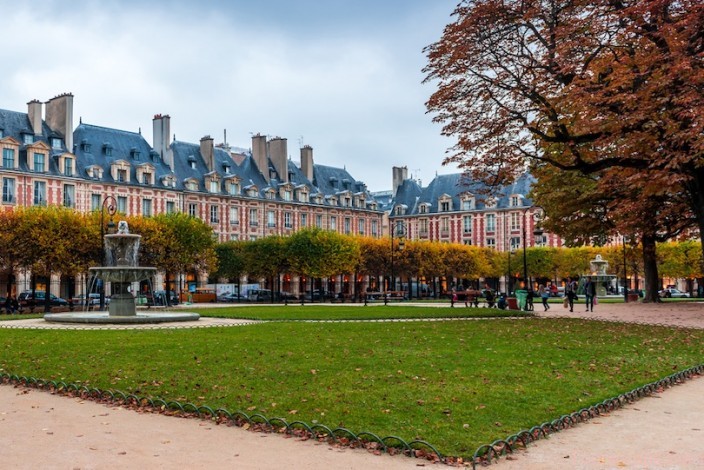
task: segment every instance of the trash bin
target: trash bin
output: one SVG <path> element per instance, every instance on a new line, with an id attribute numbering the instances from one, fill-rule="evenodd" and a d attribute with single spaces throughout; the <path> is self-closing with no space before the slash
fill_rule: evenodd
<path id="1" fill-rule="evenodd" d="M 519 310 L 519 308 L 517 300 L 515 297 L 508 297 L 507 300 L 507 305 L 509 310 Z"/>
<path id="2" fill-rule="evenodd" d="M 527 290 L 516 290 L 515 293 L 517 300 L 519 309 L 521 310 L 525 310 L 526 309 L 526 305 L 527 297 L 528 293 Z"/>

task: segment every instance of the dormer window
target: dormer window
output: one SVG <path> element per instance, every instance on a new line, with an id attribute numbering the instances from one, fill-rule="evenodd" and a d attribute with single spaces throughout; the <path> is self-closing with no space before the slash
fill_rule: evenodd
<path id="1" fill-rule="evenodd" d="M 117 172 L 117 181 L 120 182 L 126 182 L 127 180 L 127 171 L 124 169 L 118 169 Z"/>
<path id="2" fill-rule="evenodd" d="M 286 189 L 283 193 L 283 197 L 284 201 L 291 201 L 292 199 L 292 192 L 290 189 Z"/>
<path id="3" fill-rule="evenodd" d="M 103 174 L 103 170 L 101 166 L 94 165 L 87 168 L 87 173 L 90 178 L 97 179 L 102 179 Z"/>
<path id="4" fill-rule="evenodd" d="M 140 151 L 136 148 L 133 147 L 130 151 L 130 157 L 135 160 L 139 160 L 140 158 Z"/>
<path id="5" fill-rule="evenodd" d="M 462 200 L 462 210 L 465 211 L 474 210 L 475 208 L 475 201 L 474 197 L 469 196 L 465 196 Z"/>
<path id="6" fill-rule="evenodd" d="M 219 184 L 217 180 L 213 179 L 209 181 L 209 191 L 212 193 L 218 193 L 219 191 Z"/>
<path id="7" fill-rule="evenodd" d="M 62 139 L 57 137 L 52 137 L 51 140 L 51 147 L 54 149 L 61 149 L 62 145 Z"/>
<path id="8" fill-rule="evenodd" d="M 38 152 L 33 152 L 33 171 L 38 172 L 46 172 L 46 155 Z"/>
<path id="9" fill-rule="evenodd" d="M 109 142 L 105 142 L 102 147 L 103 153 L 105 156 L 112 156 L 112 152 L 113 148 L 111 144 Z"/>
<path id="10" fill-rule="evenodd" d="M 167 187 L 175 188 L 176 184 L 176 180 L 174 176 L 172 175 L 168 175 L 163 177 L 162 178 L 162 184 Z"/>
<path id="11" fill-rule="evenodd" d="M 522 197 L 519 195 L 512 195 L 510 199 L 510 206 L 513 207 L 517 207 L 522 206 Z"/>
<path id="12" fill-rule="evenodd" d="M 256 188 L 251 188 L 247 190 L 247 195 L 251 197 L 256 197 L 258 192 Z"/>
<path id="13" fill-rule="evenodd" d="M 444 200 L 446 201 L 440 201 L 440 211 L 443 212 L 449 212 L 451 208 L 451 206 L 450 201 Z"/>
<path id="14" fill-rule="evenodd" d="M 303 189 L 298 191 L 298 201 L 301 202 L 305 203 L 308 202 L 308 192 L 305 190 Z"/>
<path id="15" fill-rule="evenodd" d="M 230 173 L 230 165 L 226 164 L 223 164 L 223 169 L 226 175 Z"/>
<path id="16" fill-rule="evenodd" d="M 275 192 L 272 190 L 267 190 L 265 194 L 266 199 L 273 200 L 275 197 Z"/>
<path id="17" fill-rule="evenodd" d="M 234 181 L 230 181 L 227 186 L 228 188 L 228 194 L 234 196 L 238 194 L 239 194 L 239 185 L 238 183 Z"/>
<path id="18" fill-rule="evenodd" d="M 34 137 L 32 134 L 28 133 L 23 133 L 22 136 L 22 140 L 24 145 L 29 145 L 33 143 L 34 143 Z"/>
<path id="19" fill-rule="evenodd" d="M 73 158 L 67 157 L 61 157 L 59 161 L 63 160 L 63 164 L 59 166 L 61 166 L 64 175 L 67 176 L 74 176 L 75 171 L 74 169 L 75 161 Z"/>
<path id="20" fill-rule="evenodd" d="M 188 190 L 193 191 L 197 191 L 198 189 L 198 185 L 197 181 L 193 179 L 190 179 L 185 182 L 185 188 Z"/>
<path id="21" fill-rule="evenodd" d="M 427 205 L 423 204 L 419 206 L 419 213 L 422 214 L 426 214 L 427 212 Z"/>
<path id="22" fill-rule="evenodd" d="M 152 174 L 147 172 L 144 172 L 142 176 L 142 183 L 146 185 L 151 185 L 152 183 Z"/>
<path id="23" fill-rule="evenodd" d="M 80 147 L 81 151 L 85 152 L 86 153 L 90 153 L 91 148 L 91 144 L 85 139 L 84 138 L 81 142 Z"/>

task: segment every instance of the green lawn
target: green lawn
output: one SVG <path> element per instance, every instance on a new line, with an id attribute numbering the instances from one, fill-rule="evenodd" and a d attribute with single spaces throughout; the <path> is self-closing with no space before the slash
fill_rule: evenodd
<path id="1" fill-rule="evenodd" d="M 157 397 L 277 417 L 348 428 L 355 432 L 370 431 L 378 435 L 427 440 L 445 455 L 470 456 L 481 445 L 566 414 L 703 362 L 704 331 L 567 319 L 551 320 L 529 318 L 471 321 L 331 323 L 289 322 L 264 323 L 241 327 L 211 329 L 107 331 L 0 329 L 3 348 L 0 364 L 2 372 Z M 392 314 L 405 309 L 389 306 L 385 310 Z M 291 307 L 278 307 L 285 312 L 295 312 Z"/>
<path id="2" fill-rule="evenodd" d="M 465 308 L 463 303 L 457 303 L 455 308 L 412 306 L 394 303 L 387 306 L 381 305 L 374 305 L 364 306 L 360 304 L 353 305 L 309 304 L 303 306 L 296 304 L 274 306 L 252 305 L 246 305 L 234 307 L 201 308 L 195 307 L 187 309 L 206 316 L 263 320 L 362 320 L 416 318 L 498 317 L 519 316 L 525 316 L 525 312 L 483 308 Z"/>

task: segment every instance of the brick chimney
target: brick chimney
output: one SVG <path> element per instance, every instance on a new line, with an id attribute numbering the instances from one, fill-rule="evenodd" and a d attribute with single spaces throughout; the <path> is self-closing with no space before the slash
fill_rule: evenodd
<path id="1" fill-rule="evenodd" d="M 269 182 L 270 178 L 268 167 L 267 143 L 266 138 L 264 135 L 257 134 L 252 136 L 252 156 L 257 167 L 266 181 Z"/>
<path id="2" fill-rule="evenodd" d="M 269 141 L 269 148 L 271 161 L 279 176 L 279 181 L 284 183 L 289 181 L 288 177 L 287 154 L 287 139 L 279 137 L 275 137 Z"/>
<path id="3" fill-rule="evenodd" d="M 46 122 L 51 130 L 61 135 L 64 139 L 66 148 L 70 151 L 73 151 L 73 95 L 70 93 L 64 93 L 53 98 L 46 102 Z"/>
<path id="4" fill-rule="evenodd" d="M 153 147 L 156 152 L 158 152 L 161 158 L 169 167 L 173 172 L 174 168 L 173 152 L 171 148 L 170 117 L 169 115 L 156 114 L 153 119 Z"/>
<path id="5" fill-rule="evenodd" d="M 200 152 L 202 156 L 209 171 L 210 172 L 214 171 L 215 167 L 214 154 L 214 140 L 211 136 L 207 135 L 200 139 Z"/>
<path id="6" fill-rule="evenodd" d="M 392 169 L 392 185 L 393 197 L 395 197 L 398 189 L 408 177 L 408 171 L 407 166 L 399 167 L 394 166 Z"/>
<path id="7" fill-rule="evenodd" d="M 313 167 L 314 167 L 313 154 L 313 149 L 310 145 L 305 145 L 300 149 L 301 163 L 301 170 L 305 177 L 312 183 L 314 174 Z"/>
<path id="8" fill-rule="evenodd" d="M 36 99 L 27 103 L 28 107 L 28 115 L 32 129 L 35 135 L 42 135 L 42 103 Z"/>

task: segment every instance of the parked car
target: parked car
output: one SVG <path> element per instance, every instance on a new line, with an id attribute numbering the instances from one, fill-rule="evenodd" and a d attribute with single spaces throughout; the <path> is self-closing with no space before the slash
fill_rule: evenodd
<path id="1" fill-rule="evenodd" d="M 660 291 L 659 290 L 659 294 L 661 297 L 668 298 L 687 298 L 689 297 L 689 293 L 683 292 L 676 288 L 667 288 Z"/>
<path id="2" fill-rule="evenodd" d="M 217 301 L 220 302 L 235 302 L 243 300 L 246 300 L 246 298 L 235 293 L 225 293 L 217 297 Z"/>
<path id="3" fill-rule="evenodd" d="M 163 304 L 166 297 L 166 291 L 162 290 L 155 291 L 153 296 L 157 301 L 157 305 Z M 170 296 L 169 299 L 171 305 L 178 305 L 179 301 L 178 302 L 178 297 L 174 291 L 168 291 Z"/>
<path id="4" fill-rule="evenodd" d="M 249 300 L 253 301 L 264 302 L 272 302 L 272 294 L 271 290 L 267 289 L 254 289 L 249 292 Z"/>
<path id="5" fill-rule="evenodd" d="M 18 302 L 22 305 L 26 305 L 30 303 L 34 303 L 35 305 L 40 306 L 44 304 L 46 292 L 37 290 L 33 298 L 32 291 L 26 291 L 21 293 L 18 297 Z M 68 301 L 62 298 L 58 297 L 53 294 L 50 294 L 50 306 L 67 306 L 69 305 Z"/>
<path id="6" fill-rule="evenodd" d="M 100 306 L 100 293 L 90 293 L 88 303 L 91 306 Z M 85 295 L 81 294 L 81 295 L 74 297 L 73 300 L 74 305 L 85 305 L 86 303 Z M 110 297 L 106 295 L 105 298 L 105 305 L 109 305 L 110 301 Z"/>

